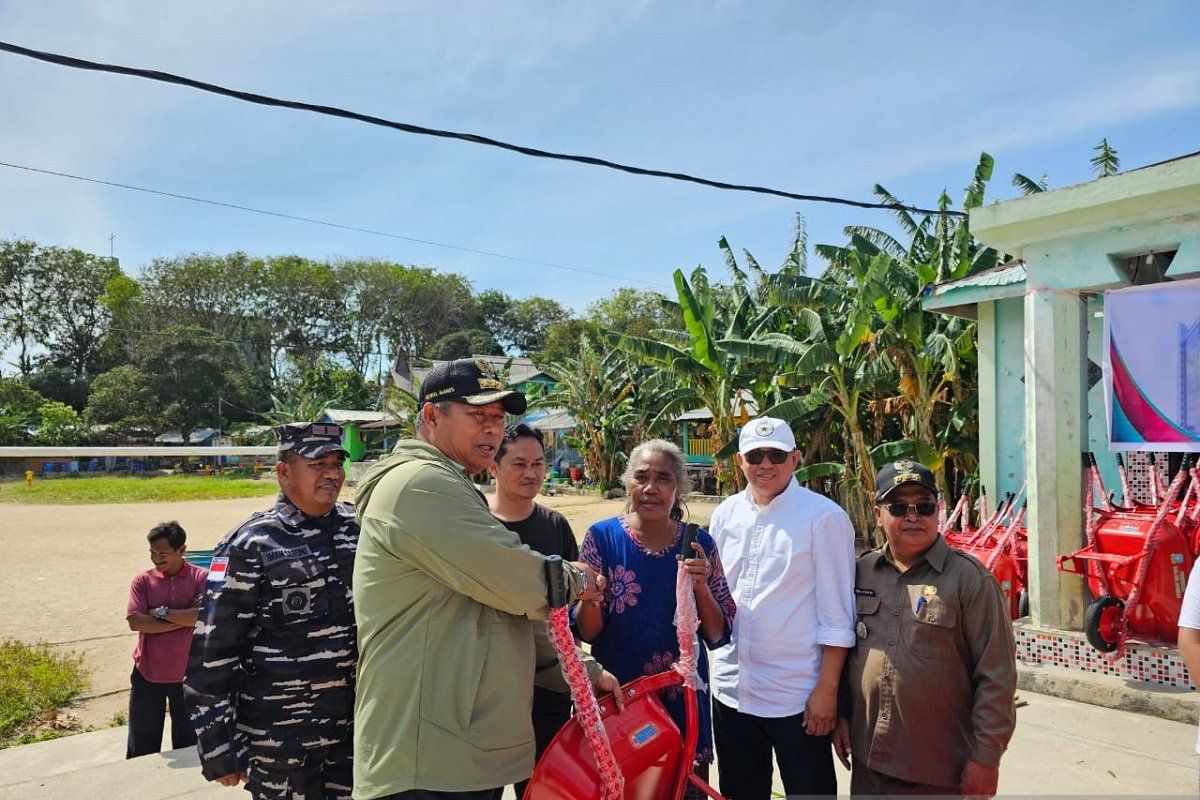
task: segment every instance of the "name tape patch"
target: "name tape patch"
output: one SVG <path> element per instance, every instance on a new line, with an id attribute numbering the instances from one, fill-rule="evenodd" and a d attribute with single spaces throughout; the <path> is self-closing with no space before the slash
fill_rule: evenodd
<path id="1" fill-rule="evenodd" d="M 260 557 L 264 566 L 268 566 L 282 560 L 302 557 L 312 555 L 312 549 L 307 545 L 302 545 L 297 547 L 277 549 L 263 552 Z"/>

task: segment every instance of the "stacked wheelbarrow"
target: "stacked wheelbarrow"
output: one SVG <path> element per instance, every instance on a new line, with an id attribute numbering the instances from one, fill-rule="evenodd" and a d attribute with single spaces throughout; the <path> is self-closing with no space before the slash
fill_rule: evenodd
<path id="1" fill-rule="evenodd" d="M 1151 463 L 1151 504 L 1140 504 L 1133 501 L 1123 461 L 1119 461 L 1123 492 L 1122 505 L 1116 505 L 1104 486 L 1093 454 L 1084 454 L 1085 481 L 1084 514 L 1086 547 L 1057 559 L 1058 570 L 1085 576 L 1093 599 L 1085 611 L 1084 627 L 1088 641 L 1094 648 L 1115 658 L 1124 654 L 1127 635 L 1133 634 L 1143 639 L 1174 643 L 1184 590 L 1196 553 L 1194 530 L 1200 509 L 1200 482 L 1188 456 L 1167 487 L 1163 487 Z"/>
<path id="2" fill-rule="evenodd" d="M 993 513 L 988 513 L 985 493 L 981 492 L 979 523 L 978 527 L 971 527 L 971 512 L 967 489 L 960 497 L 953 511 L 941 524 L 941 533 L 950 546 L 974 556 L 992 572 L 1008 600 L 1010 617 L 1014 619 L 1028 614 L 1027 573 L 1027 531 L 1024 525 L 1025 505 L 1021 498 L 1024 492 L 1024 486 L 1016 496 L 1008 493 Z"/>

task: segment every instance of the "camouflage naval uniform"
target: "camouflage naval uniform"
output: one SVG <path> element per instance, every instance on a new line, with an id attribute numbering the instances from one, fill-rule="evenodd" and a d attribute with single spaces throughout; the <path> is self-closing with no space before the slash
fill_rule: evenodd
<path id="1" fill-rule="evenodd" d="M 203 776 L 210 780 L 245 771 L 251 796 L 265 800 L 350 800 L 352 783 L 352 723 L 357 647 L 350 579 L 360 530 L 352 506 L 340 502 L 324 517 L 309 517 L 280 492 L 274 508 L 251 516 L 217 545 L 190 653 L 184 688 L 197 736 Z M 290 444 L 284 431 L 279 446 L 313 458 L 331 451 L 312 443 L 311 431 L 298 430 Z M 341 449 L 338 426 L 309 425 L 303 428 L 337 431 L 337 449 Z"/>

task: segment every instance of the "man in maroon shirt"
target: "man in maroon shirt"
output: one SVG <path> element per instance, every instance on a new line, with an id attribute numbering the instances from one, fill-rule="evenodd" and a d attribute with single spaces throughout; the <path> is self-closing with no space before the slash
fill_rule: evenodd
<path id="1" fill-rule="evenodd" d="M 153 568 L 137 575 L 131 585 L 126 618 L 130 629 L 139 633 L 138 642 L 133 654 L 134 666 L 131 677 L 127 758 L 160 752 L 166 707 L 170 708 L 173 749 L 196 744 L 196 736 L 184 706 L 182 685 L 199 604 L 203 594 L 208 572 L 185 561 L 186 533 L 176 521 L 156 525 L 147 536 Z"/>

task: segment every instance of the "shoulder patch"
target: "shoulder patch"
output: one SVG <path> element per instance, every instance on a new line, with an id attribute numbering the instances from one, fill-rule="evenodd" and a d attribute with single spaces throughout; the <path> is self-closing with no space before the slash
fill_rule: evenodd
<path id="1" fill-rule="evenodd" d="M 229 557 L 214 557 L 209 567 L 207 580 L 209 583 L 220 584 L 224 583 L 228 566 Z"/>

